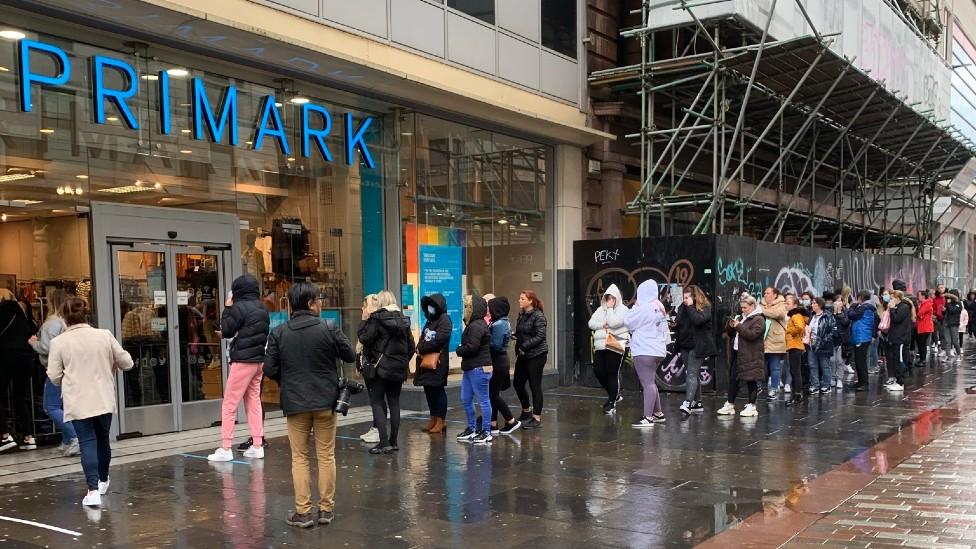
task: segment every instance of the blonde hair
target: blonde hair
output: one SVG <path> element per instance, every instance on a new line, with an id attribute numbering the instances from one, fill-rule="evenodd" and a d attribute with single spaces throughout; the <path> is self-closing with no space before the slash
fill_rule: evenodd
<path id="1" fill-rule="evenodd" d="M 384 308 L 392 310 L 399 310 L 394 294 L 388 290 L 384 290 L 375 295 L 376 296 L 379 308 Z"/>
<path id="2" fill-rule="evenodd" d="M 753 306 L 757 305 L 757 301 L 755 297 L 747 293 L 743 293 L 740 297 L 739 301 L 740 305 L 743 304 Z"/>
<path id="3" fill-rule="evenodd" d="M 0 288 L 0 302 L 11 301 L 16 301 L 16 297 L 12 291 L 6 288 Z"/>
<path id="4" fill-rule="evenodd" d="M 380 308 L 377 295 L 375 294 L 368 294 L 364 299 L 364 305 L 366 309 L 367 314 L 371 314 Z"/>
<path id="5" fill-rule="evenodd" d="M 916 310 L 913 302 L 905 299 L 905 292 L 898 290 L 894 290 L 891 294 L 895 296 L 899 301 L 908 303 L 910 307 L 911 311 L 911 318 L 912 322 L 916 322 Z"/>
<path id="6" fill-rule="evenodd" d="M 61 309 L 63 305 L 67 300 L 70 297 L 68 293 L 59 288 L 54 288 L 48 297 L 48 314 L 47 318 L 59 317 L 61 313 Z"/>

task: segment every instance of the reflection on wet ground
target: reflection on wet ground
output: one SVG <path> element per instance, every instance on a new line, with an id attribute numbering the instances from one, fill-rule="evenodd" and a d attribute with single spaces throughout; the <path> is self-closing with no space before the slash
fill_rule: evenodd
<path id="1" fill-rule="evenodd" d="M 959 406 L 947 407 L 970 384 L 976 383 L 976 371 L 936 365 L 917 375 L 915 389 L 899 395 L 837 391 L 791 409 L 778 402 L 760 402 L 760 418 L 718 417 L 712 414 L 723 399 L 711 399 L 707 415 L 683 419 L 677 410 L 681 395 L 664 396 L 668 423 L 640 431 L 628 426 L 640 416 L 638 394 L 628 394 L 614 418 L 603 415 L 599 390 L 563 387 L 547 395 L 544 428 L 498 439 L 488 448 L 455 443 L 463 411 L 451 409 L 452 431 L 447 438 L 422 433 L 423 418 L 406 419 L 400 453 L 390 456 L 370 456 L 357 438 L 367 424 L 339 428 L 337 518 L 333 525 L 300 531 L 285 525 L 286 512 L 293 508 L 287 440 L 276 438 L 265 460 L 215 464 L 205 461 L 206 451 L 113 467 L 111 489 L 101 511 L 85 511 L 79 504 L 84 479 L 78 474 L 8 485 L 0 498 L 0 535 L 9 545 L 23 547 L 315 547 L 324 546 L 514 548 L 527 547 L 688 547 L 698 544 L 731 547 L 747 539 L 761 546 L 778 546 L 799 531 L 911 454 L 970 410 Z M 10 518 L 32 521 L 38 524 L 10 523 Z"/>

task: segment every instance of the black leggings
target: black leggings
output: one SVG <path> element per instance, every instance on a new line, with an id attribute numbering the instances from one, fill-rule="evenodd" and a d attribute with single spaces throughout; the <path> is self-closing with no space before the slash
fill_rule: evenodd
<path id="1" fill-rule="evenodd" d="M 793 395 L 799 396 L 803 394 L 803 378 L 802 367 L 805 363 L 803 360 L 804 351 L 796 349 L 789 349 L 787 356 L 791 375 Z"/>
<path id="2" fill-rule="evenodd" d="M 928 346 L 930 338 L 932 334 L 928 333 L 924 334 L 920 333 L 916 335 L 916 345 L 919 355 L 919 360 L 923 366 L 926 362 L 927 358 Z"/>
<path id="3" fill-rule="evenodd" d="M 500 412 L 506 424 L 512 422 L 514 417 L 505 399 L 501 397 L 501 386 L 504 378 L 500 375 L 494 375 L 499 371 L 495 370 L 489 382 L 489 398 L 491 405 L 491 422 L 498 426 L 497 417 Z"/>
<path id="4" fill-rule="evenodd" d="M 399 400 L 403 382 L 390 382 L 377 378 L 373 381 L 369 395 L 373 414 L 374 423 L 379 432 L 380 445 L 390 444 L 395 446 L 400 426 L 400 407 Z M 389 412 L 389 438 L 387 431 L 387 412 Z"/>
<path id="5" fill-rule="evenodd" d="M 619 373 L 625 356 L 609 350 L 599 350 L 594 352 L 594 373 L 601 385 L 607 393 L 609 401 L 612 403 L 616 401 L 620 394 L 619 383 Z"/>
<path id="6" fill-rule="evenodd" d="M 33 370 L 33 354 L 14 352 L 0 358 L 0 434 L 6 434 L 10 428 L 9 420 L 6 416 L 8 390 L 10 391 L 11 409 L 13 413 L 15 426 L 13 433 L 19 437 L 30 436 L 34 434 L 31 404 L 31 397 L 33 393 L 32 379 L 31 375 Z"/>
<path id="7" fill-rule="evenodd" d="M 520 356 L 516 359 L 514 378 L 514 387 L 523 410 L 528 410 L 530 406 L 530 396 L 525 387 L 526 382 L 530 384 L 532 413 L 541 417 L 543 406 L 542 382 L 543 372 L 547 359 L 547 352 L 535 357 L 527 358 Z"/>
<path id="8" fill-rule="evenodd" d="M 855 346 L 854 351 L 855 370 L 857 375 L 857 384 L 860 386 L 867 387 L 869 383 L 868 379 L 868 368 L 867 364 L 870 342 L 865 342 Z"/>
<path id="9" fill-rule="evenodd" d="M 738 361 L 737 352 L 733 352 L 730 369 L 728 396 L 728 402 L 734 404 L 738 394 L 739 387 L 741 383 L 737 376 L 738 370 Z M 750 380 L 745 382 L 748 389 L 749 404 L 755 404 L 758 400 L 759 386 L 758 381 Z"/>

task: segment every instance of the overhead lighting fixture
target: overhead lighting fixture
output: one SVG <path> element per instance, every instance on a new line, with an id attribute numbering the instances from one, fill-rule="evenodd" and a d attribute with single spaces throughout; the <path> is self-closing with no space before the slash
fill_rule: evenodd
<path id="1" fill-rule="evenodd" d="M 292 104 L 301 105 L 309 103 L 311 101 L 307 98 L 302 96 L 297 96 L 292 98 L 291 97 L 290 101 Z"/>
<path id="2" fill-rule="evenodd" d="M 279 108 L 283 107 L 283 103 L 279 102 L 276 101 L 275 104 L 276 107 Z"/>
<path id="3" fill-rule="evenodd" d="M 524 222 L 520 222 L 519 225 L 521 227 L 528 227 L 528 224 Z"/>
<path id="4" fill-rule="evenodd" d="M 165 71 L 169 76 L 178 77 L 185 77 L 190 73 L 186 69 L 182 68 L 172 68 Z"/>
<path id="5" fill-rule="evenodd" d="M 85 174 L 80 174 L 75 176 L 77 177 L 75 178 L 85 180 L 89 179 L 89 176 Z"/>
<path id="6" fill-rule="evenodd" d="M 8 68 L 1 66 L 0 67 L 0 72 L 8 72 L 9 70 Z"/>
<path id="7" fill-rule="evenodd" d="M 5 29 L 0 32 L 0 38 L 11 40 L 18 40 L 26 38 L 26 34 L 20 31 L 11 29 Z"/>
<path id="8" fill-rule="evenodd" d="M 75 188 L 74 194 L 78 196 L 82 195 L 83 193 L 83 188 L 80 186 L 79 186 Z"/>
<path id="9" fill-rule="evenodd" d="M 193 105 L 190 103 L 180 103 L 179 105 L 182 107 L 190 107 Z"/>
<path id="10" fill-rule="evenodd" d="M 141 79 L 148 81 L 158 81 L 159 77 L 155 74 L 142 74 Z"/>
<path id="11" fill-rule="evenodd" d="M 43 134 L 52 134 L 56 131 L 52 128 L 42 128 L 38 131 Z"/>
<path id="12" fill-rule="evenodd" d="M 182 128 L 181 133 L 185 134 L 189 134 L 193 132 L 192 131 L 191 129 L 183 129 Z"/>
<path id="13" fill-rule="evenodd" d="M 141 185 L 131 185 L 111 188 L 103 189 L 99 189 L 98 192 L 101 192 L 115 194 L 127 194 L 141 192 L 149 192 L 155 190 L 152 188 L 146 187 Z"/>
<path id="14" fill-rule="evenodd" d="M 401 132 L 401 135 L 404 136 L 409 137 L 415 135 L 411 132 Z"/>
<path id="15" fill-rule="evenodd" d="M 118 117 L 114 116 L 110 116 L 106 118 L 107 121 L 112 122 L 116 122 L 120 119 Z"/>
<path id="16" fill-rule="evenodd" d="M 0 175 L 0 183 L 5 183 L 19 180 L 28 179 L 36 176 L 32 173 L 10 173 L 6 174 Z"/>
<path id="17" fill-rule="evenodd" d="M 289 162 L 293 162 L 297 159 L 294 157 L 288 157 L 287 160 Z"/>
<path id="18" fill-rule="evenodd" d="M 498 223 L 503 225 L 507 225 L 509 222 L 507 219 L 503 218 L 502 218 L 498 220 Z"/>
<path id="19" fill-rule="evenodd" d="M 190 154 L 194 151 L 187 149 L 182 149 L 178 152 L 185 154 Z"/>
<path id="20" fill-rule="evenodd" d="M 162 184 L 158 182 L 156 182 L 153 186 L 154 189 L 157 190 L 161 190 L 162 188 Z"/>

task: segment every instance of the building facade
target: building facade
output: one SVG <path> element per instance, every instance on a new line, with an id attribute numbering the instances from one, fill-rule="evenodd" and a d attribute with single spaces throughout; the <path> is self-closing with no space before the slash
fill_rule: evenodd
<path id="1" fill-rule="evenodd" d="M 408 0 L 157 1 L 124 0 L 96 6 L 84 1 L 27 1 L 0 8 L 0 221 L 0 286 L 12 289 L 40 322 L 66 292 L 90 297 L 95 324 L 113 330 L 135 359 L 136 369 L 119 376 L 120 434 L 149 434 L 208 426 L 217 418 L 228 366 L 216 324 L 232 279 L 246 272 L 256 276 L 274 325 L 287 319 L 286 291 L 297 280 L 316 283 L 323 299 L 323 317 L 354 337 L 364 295 L 388 288 L 396 292 L 416 331 L 423 322 L 418 300 L 426 293 L 443 292 L 459 328 L 465 294 L 490 292 L 515 299 L 522 289 L 534 289 L 549 306 L 552 373 L 561 370 L 560 334 L 573 328 L 560 320 L 562 297 L 571 293 L 572 242 L 581 237 L 583 149 L 608 136 L 587 126 L 585 72 L 580 37 L 585 31 L 582 1 Z M 266 383 L 263 401 L 273 411 L 277 403 L 276 387 Z"/>

